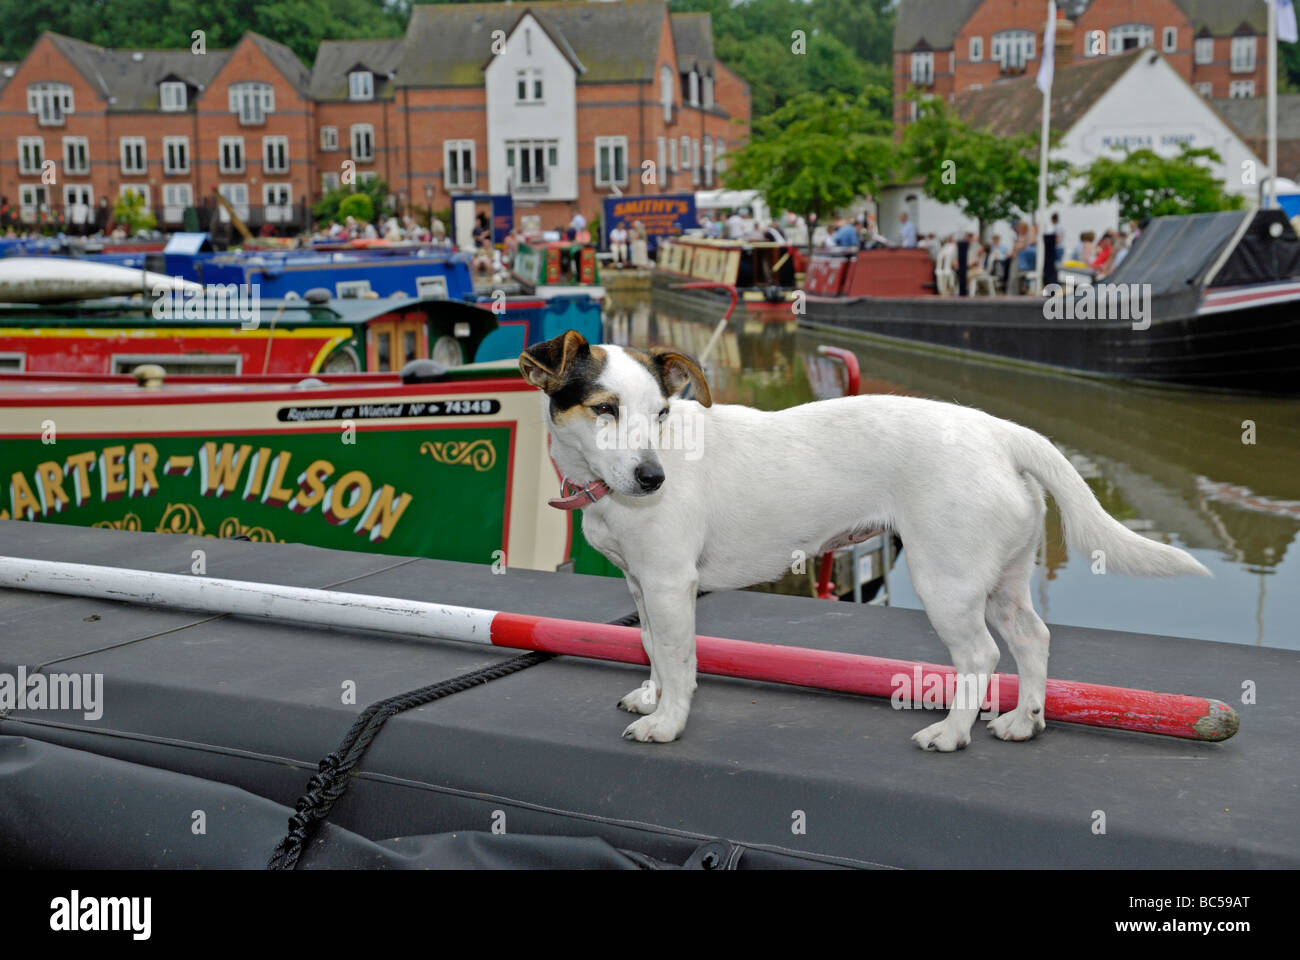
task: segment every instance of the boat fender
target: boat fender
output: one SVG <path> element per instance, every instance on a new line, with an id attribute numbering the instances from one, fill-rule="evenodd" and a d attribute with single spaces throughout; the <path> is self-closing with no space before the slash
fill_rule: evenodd
<path id="1" fill-rule="evenodd" d="M 403 384 L 431 383 L 445 379 L 447 375 L 447 367 L 430 359 L 417 359 L 409 362 L 402 368 L 400 374 Z"/>
<path id="2" fill-rule="evenodd" d="M 293 389 L 301 390 L 321 388 L 328 386 L 325 382 L 318 378 L 314 377 L 310 377 L 304 379 L 293 385 Z"/>
<path id="3" fill-rule="evenodd" d="M 304 297 L 309 303 L 316 304 L 320 304 L 325 303 L 332 299 L 332 295 L 328 289 L 319 287 L 306 290 Z"/>

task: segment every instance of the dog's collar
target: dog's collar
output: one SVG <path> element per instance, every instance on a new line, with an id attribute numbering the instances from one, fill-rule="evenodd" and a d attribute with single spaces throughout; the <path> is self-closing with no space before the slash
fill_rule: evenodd
<path id="1" fill-rule="evenodd" d="M 561 496 L 548 501 L 549 505 L 560 510 L 572 511 L 591 505 L 611 492 L 607 484 L 599 480 L 594 480 L 585 485 L 578 485 L 565 478 L 562 484 Z"/>

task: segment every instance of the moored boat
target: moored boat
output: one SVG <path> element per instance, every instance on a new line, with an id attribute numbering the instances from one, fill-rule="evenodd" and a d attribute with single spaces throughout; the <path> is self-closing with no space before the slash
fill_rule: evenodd
<path id="1" fill-rule="evenodd" d="M 772 312 L 790 312 L 796 299 L 795 280 L 795 251 L 788 245 L 770 241 L 728 240 L 684 236 L 660 241 L 652 284 L 654 292 L 696 303 L 725 303 L 724 287 L 735 287 L 739 306 L 747 311 Z M 712 289 L 680 289 L 685 283 L 709 283 L 718 285 Z"/>
<path id="2" fill-rule="evenodd" d="M 1079 285 L 1070 290 L 1049 287 L 1045 297 L 1001 296 L 962 298 L 936 295 L 928 255 L 920 251 L 817 251 L 809 267 L 803 323 L 983 355 L 1077 373 L 1169 385 L 1283 394 L 1300 394 L 1300 239 L 1281 210 L 1232 212 L 1156 218 L 1146 227 L 1120 266 L 1101 283 Z"/>

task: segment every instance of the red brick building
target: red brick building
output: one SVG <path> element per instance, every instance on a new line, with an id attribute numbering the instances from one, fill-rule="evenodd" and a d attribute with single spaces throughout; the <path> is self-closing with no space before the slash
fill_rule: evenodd
<path id="1" fill-rule="evenodd" d="M 1057 65 L 1110 55 L 1139 47 L 1155 46 L 1184 79 L 1206 98 L 1248 98 L 1265 95 L 1267 79 L 1267 6 L 1258 0 L 1062 0 L 1058 4 Z M 1043 0 L 900 0 L 894 39 L 895 122 L 900 128 L 911 120 L 913 105 L 904 96 L 911 90 L 952 99 L 959 93 L 1036 72 L 1041 60 L 1047 5 Z"/>
<path id="2" fill-rule="evenodd" d="M 250 32 L 231 50 L 115 51 L 47 32 L 20 63 L 0 67 L 0 196 L 27 220 L 62 215 L 75 224 L 102 223 L 116 198 L 127 190 L 139 192 L 164 228 L 179 228 L 184 210 L 219 191 L 251 225 L 303 226 L 309 203 L 335 183 L 383 177 L 401 207 L 447 208 L 455 195 L 510 192 L 521 214 L 537 213 L 546 227 L 567 222 L 575 208 L 592 218 L 605 195 L 673 192 L 715 186 L 727 152 L 748 141 L 750 113 L 748 87 L 713 55 L 711 20 L 707 14 L 671 14 L 666 0 L 623 0 L 617 3 L 457 4 L 416 6 L 402 39 L 322 42 L 310 71 L 286 46 Z"/>

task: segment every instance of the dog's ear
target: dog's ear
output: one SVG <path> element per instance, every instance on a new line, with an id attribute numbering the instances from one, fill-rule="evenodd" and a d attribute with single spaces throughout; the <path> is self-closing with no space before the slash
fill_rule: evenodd
<path id="1" fill-rule="evenodd" d="M 674 396 L 680 393 L 688 383 L 694 385 L 694 397 L 703 407 L 710 407 L 712 403 L 710 390 L 703 371 L 692 358 L 668 348 L 654 348 L 649 352 L 667 396 Z"/>
<path id="2" fill-rule="evenodd" d="M 581 334 L 574 330 L 568 330 L 564 334 L 529 347 L 521 354 L 519 364 L 522 375 L 527 382 L 549 394 L 563 385 L 574 361 L 590 350 L 589 344 Z"/>

